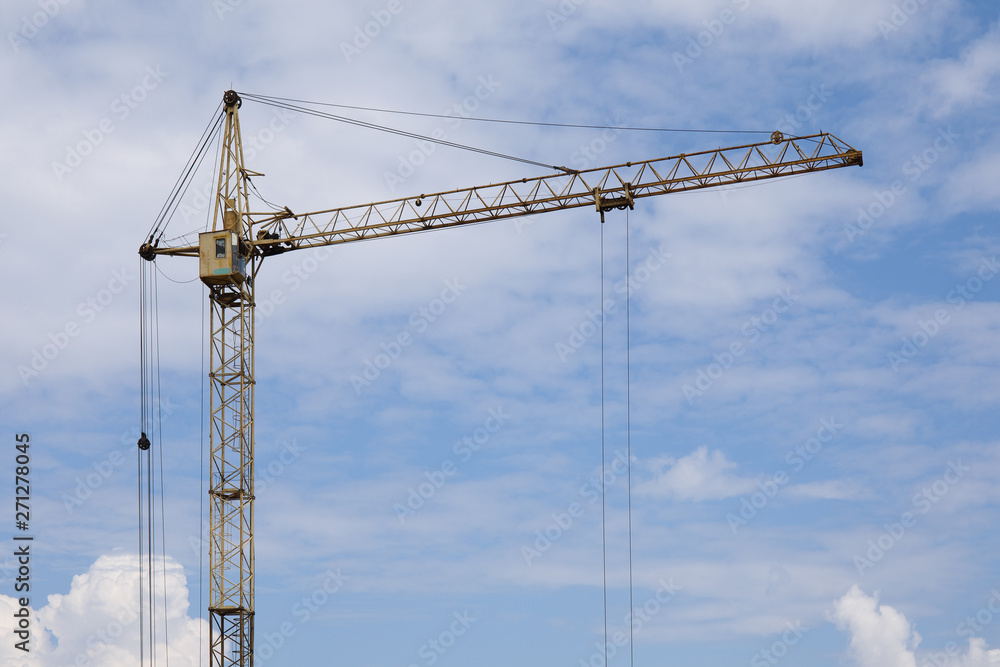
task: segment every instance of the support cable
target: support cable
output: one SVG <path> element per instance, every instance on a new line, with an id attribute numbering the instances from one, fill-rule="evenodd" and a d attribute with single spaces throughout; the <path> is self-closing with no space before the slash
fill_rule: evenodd
<path id="1" fill-rule="evenodd" d="M 189 157 L 181 174 L 178 178 L 149 231 L 149 238 L 156 236 L 161 230 L 165 221 L 169 220 L 180 200 L 186 192 L 192 177 L 199 167 L 204 158 L 207 147 L 213 142 L 221 126 L 225 116 L 220 111 L 223 102 L 220 102 L 213 114 L 212 119 L 202 134 L 195 148 Z"/>
<path id="2" fill-rule="evenodd" d="M 375 130 L 450 147 L 549 169 L 553 169 L 571 174 L 577 172 L 569 168 L 556 165 L 551 165 L 529 159 L 465 145 L 426 135 L 422 135 L 415 133 L 329 113 L 263 97 L 247 95 L 246 99 L 258 102 L 265 105 L 337 121 L 356 126 Z"/>
<path id="3" fill-rule="evenodd" d="M 208 231 L 214 205 L 211 201 L 206 208 L 206 214 L 207 220 L 205 226 L 194 230 L 190 230 L 173 237 L 165 239 L 167 247 L 172 247 L 178 244 L 183 244 L 188 243 L 189 237 L 202 231 Z M 217 149 L 216 153 L 215 164 L 219 164 L 219 156 L 221 153 L 221 146 L 222 142 L 218 140 L 220 134 L 216 131 L 209 140 L 209 144 L 214 143 Z M 166 225 L 164 225 L 156 238 L 156 243 L 163 243 Z M 216 183 L 217 169 L 213 171 L 211 183 Z M 181 195 L 181 201 L 191 185 L 190 181 Z M 166 218 L 168 224 L 175 210 Z M 197 278 L 190 281 L 172 281 L 175 282 L 194 282 Z M 161 271 L 161 275 L 170 279 L 166 274 Z"/>
<path id="4" fill-rule="evenodd" d="M 195 174 L 199 169 L 208 151 L 208 147 L 217 139 L 225 117 L 225 113 L 219 113 L 221 102 L 215 112 L 211 121 L 199 140 L 186 165 L 153 223 L 148 234 L 148 243 L 155 246 L 162 237 L 166 227 L 189 188 Z"/>
<path id="5" fill-rule="evenodd" d="M 634 131 L 689 133 L 763 134 L 771 134 L 772 130 L 734 130 L 712 129 L 694 129 L 647 127 L 612 126 L 602 125 L 558 123 L 472 117 L 462 115 L 461 120 L 466 121 L 506 124 L 513 124 L 546 127 Z M 396 110 L 310 101 L 240 92 L 241 97 L 259 102 L 270 101 L 303 104 L 381 113 L 456 120 L 456 116 L 447 114 L 438 114 Z"/>
<path id="6" fill-rule="evenodd" d="M 248 183 L 249 188 L 262 202 L 273 210 L 277 212 L 283 211 L 285 207 L 280 206 L 271 202 L 265 198 L 263 196 L 256 187 L 249 175 L 245 178 L 247 185 Z"/>

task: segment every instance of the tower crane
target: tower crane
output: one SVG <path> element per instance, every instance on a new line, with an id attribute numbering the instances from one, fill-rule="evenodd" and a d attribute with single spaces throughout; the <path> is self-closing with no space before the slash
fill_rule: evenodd
<path id="1" fill-rule="evenodd" d="M 582 170 L 555 168 L 561 173 L 307 213 L 250 211 L 248 178 L 256 174 L 245 166 L 238 111 L 243 100 L 232 89 L 223 96 L 224 126 L 212 229 L 199 235 L 198 245 L 160 246 L 160 238 L 150 237 L 138 250 L 142 258 L 151 261 L 162 255 L 198 257 L 200 278 L 208 287 L 211 304 L 210 385 L 210 639 L 211 667 L 252 667 L 254 652 L 255 582 L 254 577 L 255 279 L 265 257 L 298 250 L 590 206 L 604 219 L 605 212 L 634 207 L 635 199 L 862 165 L 862 153 L 828 133 L 793 138 L 774 132 L 769 141 Z"/>

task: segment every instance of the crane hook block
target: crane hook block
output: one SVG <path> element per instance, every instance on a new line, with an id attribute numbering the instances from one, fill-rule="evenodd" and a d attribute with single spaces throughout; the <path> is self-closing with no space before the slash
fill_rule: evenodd
<path id="1" fill-rule="evenodd" d="M 151 444 L 145 432 L 142 432 L 140 438 L 137 443 L 139 449 L 145 451 L 150 448 Z"/>

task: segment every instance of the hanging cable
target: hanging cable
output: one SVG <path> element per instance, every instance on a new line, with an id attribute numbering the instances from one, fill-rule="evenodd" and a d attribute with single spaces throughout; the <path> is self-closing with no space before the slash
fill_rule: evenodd
<path id="1" fill-rule="evenodd" d="M 629 568 L 629 601 L 630 615 L 633 611 L 633 575 L 632 548 L 632 519 L 631 496 L 631 459 L 630 418 L 630 307 L 631 285 L 629 279 L 630 261 L 629 210 L 625 209 L 626 223 L 625 229 L 626 251 L 625 273 L 626 297 L 626 420 L 628 507 L 628 546 Z M 634 665 L 633 623 L 629 623 L 630 666 Z"/>
<path id="2" fill-rule="evenodd" d="M 165 491 L 163 447 L 162 382 L 160 367 L 158 300 L 158 268 L 154 262 L 141 259 L 139 268 L 140 282 L 140 435 L 137 445 L 137 482 L 139 535 L 138 572 L 141 665 L 156 666 L 157 658 L 158 635 L 162 637 L 165 665 L 169 666 L 169 616 L 167 612 L 168 588 L 166 568 Z M 161 603 L 163 608 L 161 615 L 157 608 Z M 158 626 L 162 618 L 163 627 Z"/>
<path id="3" fill-rule="evenodd" d="M 171 278 L 167 275 L 156 265 L 156 269 L 159 275 L 161 275 L 167 280 L 173 283 L 178 284 L 189 284 L 199 280 L 199 277 L 197 276 L 189 280 L 176 280 Z"/>
<path id="4" fill-rule="evenodd" d="M 201 331 L 201 368 L 200 379 L 201 394 L 199 403 L 200 409 L 200 491 L 199 522 L 199 610 L 204 609 L 203 601 L 204 559 L 204 521 L 205 475 L 205 385 L 206 381 L 205 366 L 205 346 L 206 332 L 205 327 L 206 291 L 202 290 L 203 297 L 201 317 L 202 322 Z M 204 623 L 198 623 L 199 639 L 199 667 L 202 666 L 203 627 Z"/>
<path id="5" fill-rule="evenodd" d="M 285 207 L 278 206 L 278 205 L 271 202 L 265 198 L 263 196 L 256 187 L 249 175 L 245 177 L 246 182 L 253 193 L 266 205 L 270 207 L 277 212 L 283 211 Z"/>
<path id="6" fill-rule="evenodd" d="M 605 445 L 605 340 L 604 293 L 605 274 L 604 269 L 604 224 L 602 219 L 600 227 L 601 257 L 601 296 L 600 300 L 601 324 L 601 443 L 602 473 L 601 477 L 602 505 L 602 557 L 604 610 L 604 646 L 605 658 L 604 665 L 608 665 L 608 613 L 607 590 L 607 545 L 606 522 L 606 489 L 605 462 L 606 458 Z"/>
<path id="7" fill-rule="evenodd" d="M 743 130 L 697 129 L 615 126 L 584 124 L 574 124 L 471 117 L 462 115 L 461 120 L 466 121 L 546 127 L 634 131 L 689 133 L 763 134 L 771 134 L 772 130 Z M 241 97 L 258 101 L 270 101 L 311 105 L 381 113 L 455 120 L 455 115 L 416 112 L 319 102 L 271 96 L 258 95 L 240 92 Z"/>
<path id="8" fill-rule="evenodd" d="M 159 446 L 158 457 L 159 468 L 160 558 L 163 612 L 162 636 L 165 666 L 169 667 L 170 652 L 167 575 L 166 570 L 165 491 L 162 437 L 162 387 L 159 369 L 158 288 L 157 277 L 160 271 L 155 262 L 154 249 L 162 239 L 166 227 L 189 188 L 194 176 L 209 153 L 209 147 L 217 140 L 224 117 L 217 109 L 152 226 L 140 263 L 140 371 L 141 435 L 138 445 L 139 557 L 140 651 L 141 667 L 147 663 L 155 667 L 157 657 L 157 633 L 156 554 L 155 477 L 151 447 L 154 442 Z M 199 603 L 201 607 L 203 590 L 203 558 L 199 554 Z M 201 628 L 199 624 L 199 647 L 202 643 Z M 202 451 L 202 469 L 204 465 L 204 455 Z M 211 205 L 207 214 L 211 216 Z M 202 470 L 202 491 L 204 482 Z M 199 664 L 202 657 L 199 650 Z"/>
<path id="9" fill-rule="evenodd" d="M 140 259 L 139 273 L 140 279 L 140 408 L 141 418 L 140 437 L 137 443 L 137 477 L 138 533 L 138 574 L 140 633 L 140 665 L 145 665 L 146 653 L 145 649 L 147 608 L 146 601 L 146 582 L 144 574 L 146 566 L 146 537 L 148 526 L 148 514 L 145 510 L 145 490 L 148 478 L 143 467 L 144 459 L 149 460 L 146 454 L 151 446 L 147 431 L 152 432 L 149 425 L 147 396 L 148 380 L 148 284 L 149 272 L 145 261 Z"/>
<path id="10" fill-rule="evenodd" d="M 140 667 L 142 667 L 144 654 L 143 635 L 141 629 L 144 625 L 142 579 L 141 575 L 142 555 L 143 519 L 142 515 L 141 494 L 142 487 L 141 476 L 142 458 L 141 451 L 145 433 L 142 433 L 138 442 L 137 471 L 137 496 L 138 514 L 137 518 L 138 530 L 138 550 L 137 548 L 139 571 L 138 585 L 139 591 L 139 619 L 140 635 L 139 639 L 140 647 Z M 140 423 L 144 425 L 145 421 L 145 405 L 142 390 L 145 386 L 144 340 L 145 342 L 144 329 L 145 320 L 144 315 L 145 310 L 143 301 L 144 293 L 144 260 L 139 259 L 140 290 L 140 396 Z"/>
<path id="11" fill-rule="evenodd" d="M 205 519 L 205 494 L 206 479 L 208 471 L 206 465 L 206 446 L 205 429 L 206 405 L 205 396 L 208 377 L 205 371 L 206 361 L 206 341 L 211 333 L 206 327 L 206 313 L 209 307 L 207 291 L 202 289 L 201 332 L 200 415 L 200 462 L 199 541 L 199 610 L 206 609 L 203 603 L 204 589 L 204 558 L 206 541 L 205 536 L 205 527 L 207 523 Z M 209 230 L 212 220 L 212 211 L 210 206 L 205 212 L 205 230 Z M 222 142 L 218 142 L 215 165 L 219 165 L 222 148 Z M 203 646 L 203 623 L 199 623 L 199 647 Z M 212 171 L 212 179 L 215 183 L 218 176 L 218 166 Z M 199 667 L 203 664 L 203 652 L 199 649 Z"/>
<path id="12" fill-rule="evenodd" d="M 159 466 L 160 535 L 161 569 L 161 575 L 163 586 L 163 636 L 165 667 L 169 667 L 169 615 L 167 607 L 168 596 L 167 591 L 166 565 L 165 512 L 165 493 L 163 456 L 162 401 L 160 366 L 158 300 L 158 279 L 159 271 L 157 267 L 157 272 L 153 274 L 153 319 L 155 354 L 154 360 L 155 376 L 155 411 L 156 417 Z M 152 263 L 155 269 L 157 264 Z"/>
<path id="13" fill-rule="evenodd" d="M 153 507 L 153 467 L 152 442 L 158 442 L 157 424 L 154 420 L 155 408 L 155 380 L 153 370 L 155 366 L 154 346 L 155 336 L 155 324 L 154 320 L 155 306 L 154 285 L 155 271 L 148 266 L 143 268 L 145 274 L 143 299 L 146 305 L 143 328 L 145 332 L 144 348 L 145 368 L 145 384 L 142 391 L 143 399 L 146 406 L 142 433 L 149 433 L 148 446 L 141 450 L 145 460 L 145 471 L 143 490 L 146 517 L 145 552 L 144 568 L 147 576 L 147 609 L 149 664 L 153 667 L 156 661 L 156 618 L 155 591 L 156 583 L 154 566 L 155 556 L 155 538 L 156 525 Z"/>
<path id="14" fill-rule="evenodd" d="M 154 545 L 155 525 L 155 518 L 153 514 L 152 467 L 152 456 L 149 452 L 146 458 L 146 485 L 147 537 L 147 549 L 146 553 L 148 576 L 148 584 L 147 588 L 149 609 L 149 635 L 150 665 L 155 667 L 156 659 L 156 619 L 154 561 L 155 549 Z"/>

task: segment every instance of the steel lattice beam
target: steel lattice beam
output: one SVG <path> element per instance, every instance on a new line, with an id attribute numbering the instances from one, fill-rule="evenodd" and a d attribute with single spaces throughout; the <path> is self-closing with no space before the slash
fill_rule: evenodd
<path id="1" fill-rule="evenodd" d="M 627 206 L 640 198 L 816 172 L 862 164 L 862 153 L 827 132 L 801 137 L 782 137 L 776 132 L 771 141 L 585 170 L 569 174 L 557 174 L 374 203 L 299 214 L 284 212 L 249 213 L 254 232 L 246 240 L 266 255 L 295 249 L 325 246 L 394 235 L 497 220 L 580 207 L 593 207 L 601 211 Z M 196 245 L 155 249 L 156 254 L 198 256 Z"/>
<path id="2" fill-rule="evenodd" d="M 211 367 L 210 378 L 211 448 L 210 591 L 211 667 L 252 667 L 254 647 L 254 384 L 254 292 L 252 279 L 211 286 Z M 235 96 L 226 100 L 227 121 L 220 169 L 214 228 L 233 230 L 242 240 L 249 232 L 245 176 L 237 110 L 240 102 Z M 250 258 L 251 271 L 256 265 L 256 259 Z"/>

